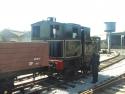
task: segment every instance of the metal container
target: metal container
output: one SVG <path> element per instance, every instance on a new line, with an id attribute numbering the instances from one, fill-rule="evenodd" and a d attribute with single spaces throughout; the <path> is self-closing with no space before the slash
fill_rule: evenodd
<path id="1" fill-rule="evenodd" d="M 36 43 L 30 42 L 32 43 L 0 43 L 0 73 L 6 73 L 10 72 L 21 71 L 30 69 L 41 68 L 48 66 L 48 43 Z"/>
<path id="2" fill-rule="evenodd" d="M 115 32 L 116 24 L 116 22 L 105 22 L 105 32 Z"/>

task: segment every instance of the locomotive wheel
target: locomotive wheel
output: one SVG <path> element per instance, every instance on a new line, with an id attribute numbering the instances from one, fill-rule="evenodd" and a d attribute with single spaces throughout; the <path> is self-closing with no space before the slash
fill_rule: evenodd
<path id="1" fill-rule="evenodd" d="M 73 80 L 75 73 L 73 70 L 68 69 L 64 71 L 64 80 L 66 81 Z"/>

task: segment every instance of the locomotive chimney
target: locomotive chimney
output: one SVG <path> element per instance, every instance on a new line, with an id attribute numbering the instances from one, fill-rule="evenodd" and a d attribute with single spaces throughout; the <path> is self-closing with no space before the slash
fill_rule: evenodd
<path id="1" fill-rule="evenodd" d="M 48 17 L 47 20 L 49 21 L 56 22 L 56 18 L 54 17 Z"/>

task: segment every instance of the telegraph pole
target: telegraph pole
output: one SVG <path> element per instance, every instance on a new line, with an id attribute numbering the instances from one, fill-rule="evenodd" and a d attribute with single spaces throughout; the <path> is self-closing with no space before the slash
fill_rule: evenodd
<path id="1" fill-rule="evenodd" d="M 107 32 L 107 37 L 108 49 L 108 53 L 111 53 L 110 48 L 111 50 L 111 32 Z"/>

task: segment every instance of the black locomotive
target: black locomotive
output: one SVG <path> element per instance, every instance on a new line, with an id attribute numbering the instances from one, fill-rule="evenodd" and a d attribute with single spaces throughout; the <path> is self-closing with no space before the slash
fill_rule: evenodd
<path id="1" fill-rule="evenodd" d="M 88 73 L 86 72 L 90 71 L 90 61 L 94 52 L 98 53 L 100 49 L 100 45 L 99 47 L 100 42 L 100 38 L 98 37 L 90 37 L 90 28 L 82 26 L 78 24 L 70 23 L 64 23 L 56 22 L 56 19 L 51 17 L 49 17 L 48 20 L 45 20 L 32 24 L 32 41 L 47 41 L 49 44 L 49 55 L 50 59 L 49 62 L 50 66 L 49 67 L 52 76 L 55 72 L 57 75 L 61 75 L 61 77 L 68 79 L 77 74 L 80 72 L 83 73 Z"/>

